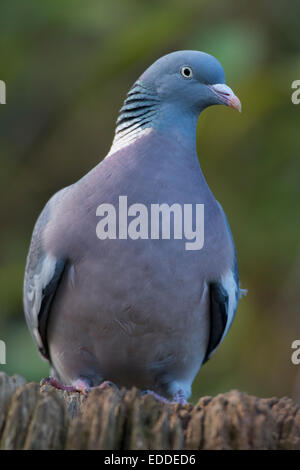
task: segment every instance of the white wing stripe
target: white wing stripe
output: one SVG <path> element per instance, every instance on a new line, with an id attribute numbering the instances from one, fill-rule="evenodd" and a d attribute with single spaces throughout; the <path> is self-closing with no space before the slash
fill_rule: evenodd
<path id="1" fill-rule="evenodd" d="M 30 286 L 30 290 L 28 290 L 27 295 L 30 302 L 34 301 L 32 308 L 35 317 L 37 317 L 41 307 L 43 290 L 49 283 L 53 277 L 55 272 L 56 262 L 56 258 L 50 255 L 47 255 L 42 264 L 42 268 L 39 274 L 34 274 L 32 281 L 32 285 Z"/>
<path id="2" fill-rule="evenodd" d="M 222 277 L 221 282 L 223 287 L 226 291 L 228 295 L 228 316 L 227 320 L 226 327 L 222 336 L 221 343 L 226 336 L 231 325 L 232 324 L 237 306 L 237 297 L 238 299 L 237 293 L 238 287 L 232 270 L 229 270 L 226 275 Z"/>

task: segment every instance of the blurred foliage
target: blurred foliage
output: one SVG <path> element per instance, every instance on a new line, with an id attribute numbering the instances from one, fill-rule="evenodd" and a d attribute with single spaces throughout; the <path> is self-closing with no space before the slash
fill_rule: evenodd
<path id="1" fill-rule="evenodd" d="M 299 124 L 300 108 L 291 103 L 291 82 L 300 78 L 299 30 L 300 3 L 295 1 L 258 1 L 172 0 L 147 2 L 134 0 L 95 1 L 61 0 L 28 1 L 0 0 L 0 78 L 7 83 L 7 104 L 0 106 L 1 197 L 0 270 L 0 337 L 7 343 L 7 365 L 1 366 L 8 374 L 21 373 L 28 379 L 37 380 L 48 373 L 48 366 L 39 358 L 25 324 L 22 309 L 22 282 L 26 255 L 34 222 L 48 198 L 59 189 L 77 180 L 105 156 L 112 140 L 117 112 L 129 87 L 150 63 L 163 54 L 180 49 L 199 49 L 215 55 L 224 67 L 228 83 L 237 93 L 243 104 L 243 113 L 239 115 L 224 107 L 211 107 L 201 115 L 198 128 L 198 151 L 201 165 L 212 189 L 227 213 L 237 245 L 242 285 L 248 288 L 248 296 L 241 301 L 236 319 L 225 342 L 199 374 L 194 385 L 194 399 L 201 394 L 213 394 L 235 388 L 259 395 L 289 395 L 300 400 L 300 368 L 291 364 L 291 342 L 300 337 L 299 292 L 300 264 L 300 224 L 299 209 L 300 191 Z"/>

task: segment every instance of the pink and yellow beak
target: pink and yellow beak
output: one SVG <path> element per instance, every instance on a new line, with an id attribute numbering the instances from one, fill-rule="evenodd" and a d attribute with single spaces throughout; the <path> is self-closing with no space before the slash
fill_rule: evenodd
<path id="1" fill-rule="evenodd" d="M 222 103 L 237 110 L 241 113 L 242 107 L 241 103 L 239 99 L 234 93 L 230 87 L 224 84 L 215 84 L 213 85 L 208 85 L 209 87 L 213 92 L 219 99 L 220 103 Z"/>

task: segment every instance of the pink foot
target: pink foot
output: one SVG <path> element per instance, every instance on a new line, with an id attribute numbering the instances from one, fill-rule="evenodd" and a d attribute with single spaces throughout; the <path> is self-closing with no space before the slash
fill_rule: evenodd
<path id="1" fill-rule="evenodd" d="M 167 399 L 164 397 L 151 390 L 146 390 L 141 393 L 144 395 L 150 395 L 152 396 L 159 401 L 166 404 L 170 404 L 171 402 Z"/>
<path id="2" fill-rule="evenodd" d="M 179 404 L 183 405 L 187 404 L 183 391 L 180 389 L 174 394 L 173 399 L 172 401 L 171 401 L 160 395 L 155 392 L 151 391 L 152 390 L 147 390 L 141 393 L 144 394 L 151 395 L 159 401 L 163 403 L 170 404 Z"/>
<path id="3" fill-rule="evenodd" d="M 82 395 L 87 395 L 90 390 L 88 383 L 81 379 L 76 380 L 73 385 L 69 386 L 63 384 L 53 377 L 48 377 L 43 379 L 40 383 L 41 386 L 44 385 L 48 384 L 57 389 L 70 392 L 78 392 L 84 394 Z"/>

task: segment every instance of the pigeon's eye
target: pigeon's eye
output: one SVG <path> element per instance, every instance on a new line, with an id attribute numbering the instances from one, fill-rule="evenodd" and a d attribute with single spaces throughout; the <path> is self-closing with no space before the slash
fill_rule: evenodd
<path id="1" fill-rule="evenodd" d="M 191 79 L 193 76 L 193 72 L 191 68 L 192 67 L 187 66 L 183 66 L 182 68 L 181 66 L 180 72 L 183 77 L 187 79 Z"/>

